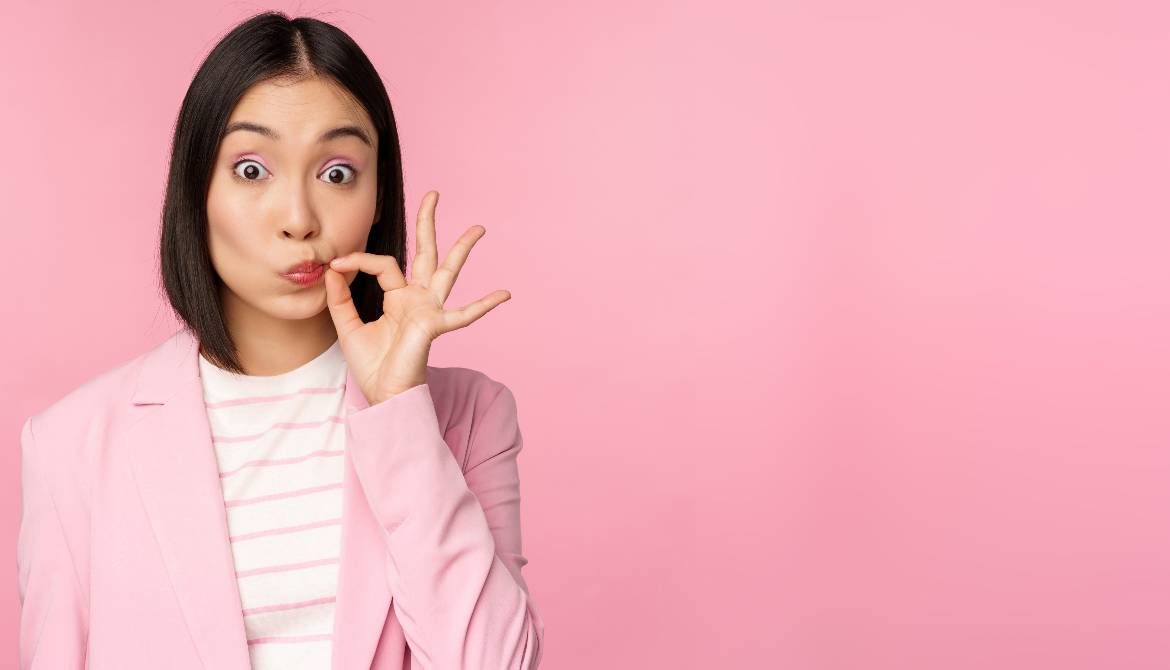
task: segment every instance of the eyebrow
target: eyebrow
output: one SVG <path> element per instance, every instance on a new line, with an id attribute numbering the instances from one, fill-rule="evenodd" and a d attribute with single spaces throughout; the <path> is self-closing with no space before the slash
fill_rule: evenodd
<path id="1" fill-rule="evenodd" d="M 328 130 L 319 137 L 318 142 L 323 143 L 344 136 L 353 136 L 372 148 L 372 141 L 368 134 L 360 127 L 353 125 L 345 125 Z M 276 141 L 280 141 L 280 135 L 273 130 L 260 124 L 246 121 L 238 121 L 228 125 L 223 134 L 225 136 L 232 132 L 242 130 L 255 132 Z"/>

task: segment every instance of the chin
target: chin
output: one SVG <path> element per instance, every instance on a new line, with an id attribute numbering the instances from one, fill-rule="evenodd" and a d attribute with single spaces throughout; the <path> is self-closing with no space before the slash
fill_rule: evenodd
<path id="1" fill-rule="evenodd" d="M 264 313 L 267 317 L 293 321 L 308 319 L 319 315 L 322 311 L 327 309 L 326 294 L 324 285 L 302 289 L 295 292 L 281 295 L 250 296 L 244 301 L 252 311 Z"/>
<path id="2" fill-rule="evenodd" d="M 226 285 L 227 291 L 224 295 L 225 308 L 240 317 L 247 318 L 244 314 L 262 315 L 266 317 L 294 321 L 312 318 L 327 310 L 327 295 L 324 282 L 306 287 L 298 287 L 285 281 L 283 286 L 266 286 L 268 290 L 256 291 L 260 282 L 253 280 L 249 286 L 251 290 L 243 293 L 229 289 L 230 285 Z"/>
<path id="3" fill-rule="evenodd" d="M 292 294 L 282 296 L 269 302 L 267 312 L 276 317 L 289 320 L 298 320 L 311 318 L 319 314 L 327 308 L 327 296 L 323 284 L 322 286 L 305 289 Z"/>

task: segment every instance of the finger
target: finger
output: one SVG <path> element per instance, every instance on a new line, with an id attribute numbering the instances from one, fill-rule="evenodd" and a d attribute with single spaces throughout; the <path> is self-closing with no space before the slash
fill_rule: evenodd
<path id="1" fill-rule="evenodd" d="M 416 228 L 416 246 L 414 259 L 411 268 L 411 281 L 418 281 L 428 287 L 437 262 L 437 255 L 434 218 L 439 195 L 437 191 L 433 190 L 424 195 L 417 217 Z"/>
<path id="2" fill-rule="evenodd" d="M 329 266 L 333 269 L 342 272 L 357 270 L 373 275 L 377 278 L 378 283 L 385 292 L 406 286 L 406 282 L 395 258 L 391 256 L 361 252 L 355 252 L 333 259 Z"/>
<path id="3" fill-rule="evenodd" d="M 325 281 L 327 297 L 327 304 L 339 338 L 346 336 L 350 332 L 360 327 L 364 324 L 352 299 L 352 295 L 347 281 L 344 274 L 327 267 L 325 274 Z"/>
<path id="4" fill-rule="evenodd" d="M 444 332 L 459 329 L 471 324 L 492 309 L 511 298 L 510 292 L 505 290 L 498 290 L 461 308 L 444 311 L 442 316 Z"/>
<path id="5" fill-rule="evenodd" d="M 487 232 L 483 226 L 476 225 L 468 229 L 456 242 L 448 253 L 442 266 L 434 273 L 428 286 L 439 297 L 441 302 L 445 302 L 451 291 L 453 285 L 473 246 Z"/>

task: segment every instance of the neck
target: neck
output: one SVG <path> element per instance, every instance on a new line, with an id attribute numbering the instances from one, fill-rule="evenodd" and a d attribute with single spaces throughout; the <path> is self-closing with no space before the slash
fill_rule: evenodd
<path id="1" fill-rule="evenodd" d="M 229 332 L 237 348 L 239 360 L 247 375 L 275 375 L 290 371 L 317 357 L 338 339 L 328 308 L 308 319 L 283 319 L 260 312 L 235 300 L 224 300 L 225 314 Z"/>

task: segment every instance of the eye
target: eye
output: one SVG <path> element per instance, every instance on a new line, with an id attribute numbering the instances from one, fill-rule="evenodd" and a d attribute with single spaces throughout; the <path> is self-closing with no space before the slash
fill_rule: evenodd
<path id="1" fill-rule="evenodd" d="M 331 183 L 338 184 L 344 184 L 352 182 L 356 175 L 356 170 L 350 166 L 345 164 L 336 164 L 328 167 L 324 173 L 326 180 Z M 347 170 L 349 174 L 346 174 Z"/>
<path id="2" fill-rule="evenodd" d="M 267 174 L 267 170 L 257 161 L 250 159 L 245 159 L 236 163 L 233 167 L 233 171 L 236 176 L 245 181 L 259 181 L 262 172 Z M 241 172 L 240 167 L 250 163 Z"/>

